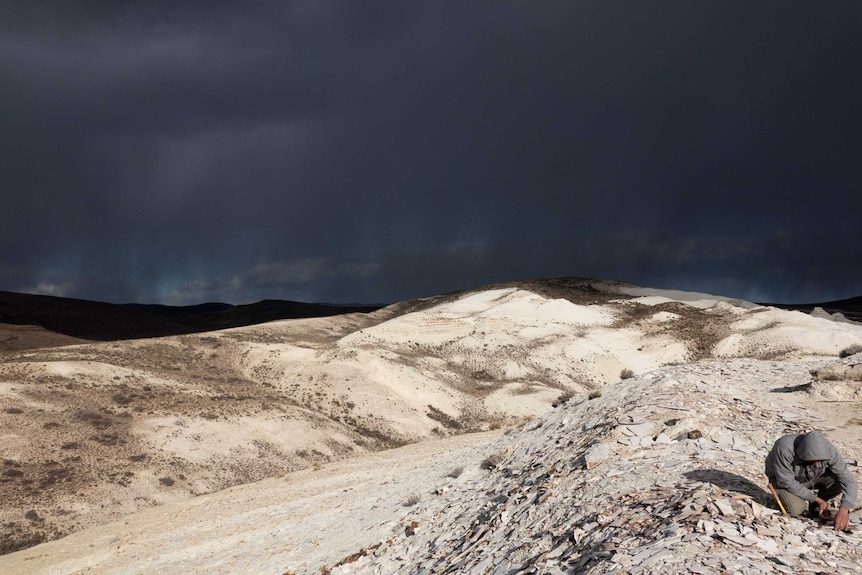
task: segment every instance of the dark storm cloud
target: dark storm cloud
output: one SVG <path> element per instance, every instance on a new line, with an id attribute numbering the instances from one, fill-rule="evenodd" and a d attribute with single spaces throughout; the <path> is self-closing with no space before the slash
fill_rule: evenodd
<path id="1" fill-rule="evenodd" d="M 326 301 L 390 301 L 522 277 L 566 275 L 591 276 L 767 300 L 829 299 L 862 293 L 859 185 L 860 78 L 862 10 L 854 3 L 811 4 L 490 2 L 370 3 L 312 1 L 247 3 L 65 2 L 0 4 L 0 94 L 2 215 L 0 289 L 39 291 L 94 299 L 188 303 L 218 299 L 240 303 L 270 297 Z"/>

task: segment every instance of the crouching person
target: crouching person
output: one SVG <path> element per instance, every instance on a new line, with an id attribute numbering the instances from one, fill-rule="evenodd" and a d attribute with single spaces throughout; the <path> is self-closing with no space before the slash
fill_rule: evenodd
<path id="1" fill-rule="evenodd" d="M 841 494 L 840 508 L 834 518 L 834 530 L 847 530 L 849 526 L 849 512 L 856 500 L 858 487 L 855 479 L 835 447 L 822 435 L 815 430 L 807 433 L 786 435 L 776 441 L 765 462 L 765 471 L 770 483 L 786 512 L 794 516 L 807 515 L 828 520 L 827 508 L 829 499 Z"/>

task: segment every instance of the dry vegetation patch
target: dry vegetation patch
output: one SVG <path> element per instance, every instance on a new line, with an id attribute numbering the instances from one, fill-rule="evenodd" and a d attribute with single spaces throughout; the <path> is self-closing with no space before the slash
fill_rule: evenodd
<path id="1" fill-rule="evenodd" d="M 862 352 L 862 344 L 854 344 L 843 349 L 839 353 L 839 357 L 844 358 L 849 357 L 858 353 Z"/>
<path id="2" fill-rule="evenodd" d="M 812 374 L 817 381 L 839 381 L 862 382 L 862 364 L 838 364 L 815 370 Z"/>
<path id="3" fill-rule="evenodd" d="M 685 343 L 688 349 L 690 362 L 712 358 L 714 346 L 730 333 L 722 318 L 723 312 L 715 309 L 705 310 L 679 302 L 667 302 L 654 305 L 648 305 L 635 302 L 625 302 L 614 305 L 618 318 L 613 328 L 635 327 L 647 335 L 658 335 L 665 334 Z M 648 321 L 661 312 L 667 312 L 669 320 L 656 323 Z"/>

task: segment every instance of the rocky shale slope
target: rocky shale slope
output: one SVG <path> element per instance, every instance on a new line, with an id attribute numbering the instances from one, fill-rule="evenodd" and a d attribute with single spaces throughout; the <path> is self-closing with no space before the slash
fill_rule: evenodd
<path id="1" fill-rule="evenodd" d="M 857 510 L 851 514 L 851 532 L 838 532 L 811 519 L 783 517 L 774 507 L 763 474 L 763 461 L 775 439 L 786 433 L 818 428 L 837 446 L 857 476 L 861 436 L 857 398 L 846 391 L 859 383 L 841 382 L 842 399 L 828 399 L 836 381 L 812 379 L 812 372 L 837 364 L 835 360 L 762 360 L 739 358 L 668 366 L 604 387 L 599 397 L 577 396 L 540 417 L 503 433 L 481 434 L 474 444 L 462 436 L 457 444 L 428 442 L 247 485 L 129 516 L 124 521 L 76 533 L 69 537 L 0 557 L 0 572 L 8 575 L 178 573 L 214 575 L 236 573 L 287 574 L 616 574 L 819 574 L 862 573 L 862 531 Z M 845 367 L 858 363 L 860 355 L 839 360 Z"/>
<path id="2" fill-rule="evenodd" d="M 487 476 L 465 485 L 453 480 L 438 487 L 434 498 L 419 504 L 384 538 L 320 571 L 333 574 L 364 573 L 564 574 L 711 573 L 769 574 L 786 573 L 862 573 L 862 541 L 858 513 L 852 514 L 852 532 L 837 532 L 810 519 L 782 517 L 767 491 L 762 463 L 774 440 L 783 434 L 817 428 L 833 439 L 857 475 L 858 439 L 806 408 L 809 371 L 817 363 L 735 360 L 665 368 L 635 380 L 606 386 L 600 398 L 563 406 L 500 439 L 481 464 L 489 470 Z"/>

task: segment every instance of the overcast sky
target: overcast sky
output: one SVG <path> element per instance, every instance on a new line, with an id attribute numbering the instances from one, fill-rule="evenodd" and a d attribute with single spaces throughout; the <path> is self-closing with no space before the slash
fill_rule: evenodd
<path id="1" fill-rule="evenodd" d="M 266 298 L 335 302 L 390 302 L 520 278 L 570 276 L 593 277 L 776 302 L 815 302 L 862 295 L 862 3 L 848 2 L 522 1 L 333 2 L 326 0 L 256 2 L 58 1 L 0 2 L 0 289 L 115 302 L 190 304 L 212 301 L 246 304 Z"/>

